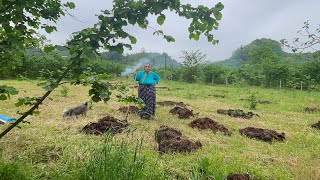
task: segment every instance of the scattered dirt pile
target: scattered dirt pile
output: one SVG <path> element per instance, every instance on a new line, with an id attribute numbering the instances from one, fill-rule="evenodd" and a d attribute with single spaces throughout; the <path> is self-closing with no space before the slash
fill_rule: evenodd
<path id="1" fill-rule="evenodd" d="M 158 105 L 163 106 L 176 106 L 185 107 L 188 105 L 183 102 L 179 102 L 169 101 L 164 101 L 162 102 L 157 102 Z"/>
<path id="2" fill-rule="evenodd" d="M 193 128 L 197 128 L 201 130 L 210 129 L 215 133 L 219 131 L 225 134 L 226 135 L 231 136 L 232 133 L 225 127 L 217 122 L 216 122 L 211 119 L 207 117 L 203 118 L 200 118 L 196 119 L 193 121 L 189 123 L 189 126 Z"/>
<path id="3" fill-rule="evenodd" d="M 219 98 L 225 98 L 226 96 L 227 95 L 214 94 L 210 94 L 207 96 L 211 96 Z"/>
<path id="4" fill-rule="evenodd" d="M 193 142 L 184 137 L 180 131 L 174 129 L 167 126 L 162 125 L 157 131 L 155 135 L 156 140 L 158 144 L 158 150 L 160 153 L 175 152 L 190 152 L 194 150 L 198 149 L 202 147 L 202 145 L 199 141 Z"/>
<path id="5" fill-rule="evenodd" d="M 318 122 L 310 126 L 313 128 L 319 129 L 320 131 L 320 121 L 318 121 Z"/>
<path id="6" fill-rule="evenodd" d="M 272 104 L 272 102 L 267 100 L 257 100 L 256 102 L 260 104 Z M 242 98 L 239 100 L 246 101 L 253 101 L 251 99 L 243 98 Z"/>
<path id="7" fill-rule="evenodd" d="M 241 129 L 239 130 L 242 135 L 245 135 L 251 138 L 253 138 L 267 142 L 271 142 L 274 140 L 283 141 L 285 138 L 285 133 L 281 133 L 281 134 L 273 130 L 258 128 L 250 127 L 246 127 L 248 128 Z"/>
<path id="8" fill-rule="evenodd" d="M 230 174 L 227 176 L 227 180 L 250 180 L 250 178 L 249 174 Z"/>
<path id="9" fill-rule="evenodd" d="M 131 114 L 137 113 L 139 110 L 140 109 L 136 106 L 129 106 L 129 111 L 128 113 Z M 123 106 L 119 108 L 118 111 L 122 112 L 123 113 L 127 113 L 128 108 L 128 106 Z"/>
<path id="10" fill-rule="evenodd" d="M 176 115 L 178 114 L 179 116 L 179 118 L 184 119 L 191 117 L 189 116 L 194 116 L 193 111 L 188 109 L 189 108 L 183 107 L 175 106 L 177 107 L 175 107 L 169 111 L 171 114 Z"/>
<path id="11" fill-rule="evenodd" d="M 246 119 L 250 119 L 251 118 L 255 115 L 259 117 L 259 115 L 257 114 L 255 114 L 251 112 L 246 113 L 239 109 L 234 109 L 236 110 L 231 109 L 227 110 L 219 109 L 217 111 L 218 114 L 230 115 L 228 116 L 234 117 L 238 117 Z"/>
<path id="12" fill-rule="evenodd" d="M 100 135 L 108 131 L 108 132 L 115 133 L 120 133 L 125 128 L 129 125 L 127 122 L 119 120 L 115 118 L 110 116 L 106 116 L 101 119 L 96 123 L 91 123 L 85 126 L 85 127 L 81 130 L 87 134 L 91 134 Z"/>
<path id="13" fill-rule="evenodd" d="M 315 107 L 313 108 L 306 107 L 304 110 L 306 113 L 315 113 L 320 112 L 320 109 Z"/>

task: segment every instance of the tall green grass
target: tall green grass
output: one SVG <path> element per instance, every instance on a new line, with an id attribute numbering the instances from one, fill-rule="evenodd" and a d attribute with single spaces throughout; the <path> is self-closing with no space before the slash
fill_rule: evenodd
<path id="1" fill-rule="evenodd" d="M 112 141 L 112 135 L 106 135 L 104 143 L 103 142 L 102 147 L 94 151 L 91 156 L 89 161 L 84 164 L 84 167 L 79 174 L 79 179 L 84 180 L 92 179 L 101 180 L 106 180 L 113 179 L 111 180 L 122 179 L 134 180 L 143 179 L 164 179 L 164 173 L 160 171 L 156 171 L 156 168 L 151 166 L 147 166 L 147 161 L 145 156 L 142 152 L 142 139 L 137 142 L 135 148 L 131 148 L 128 141 L 125 138 L 117 142 Z"/>

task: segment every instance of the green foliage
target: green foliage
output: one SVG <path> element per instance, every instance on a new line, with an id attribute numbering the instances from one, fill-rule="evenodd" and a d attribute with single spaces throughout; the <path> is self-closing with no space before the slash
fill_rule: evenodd
<path id="1" fill-rule="evenodd" d="M 12 96 L 10 95 L 14 95 L 18 94 L 18 91 L 13 87 L 12 86 L 0 85 L 0 100 L 5 100 L 10 98 Z"/>
<path id="2" fill-rule="evenodd" d="M 129 142 L 125 140 L 121 140 L 120 142 L 113 142 L 111 135 L 107 135 L 104 143 L 102 148 L 93 152 L 91 157 L 89 161 L 84 166 L 84 168 L 79 171 L 79 179 L 99 179 L 103 180 L 112 179 L 130 179 L 134 180 L 139 179 L 159 179 L 163 178 L 164 174 L 160 172 L 156 172 L 155 169 L 149 168 L 146 167 L 146 161 L 145 156 L 141 153 L 142 139 L 137 143 L 135 149 L 133 150 L 129 147 Z"/>
<path id="3" fill-rule="evenodd" d="M 182 65 L 183 65 L 182 69 L 181 73 L 182 72 L 181 76 L 184 81 L 192 83 L 199 82 L 203 82 L 205 77 L 204 73 L 202 70 L 201 65 L 206 57 L 206 54 L 201 53 L 200 50 L 196 50 L 198 51 L 193 51 L 189 52 L 185 51 L 182 52 L 183 54 L 181 58 L 183 59 Z"/>
<path id="4" fill-rule="evenodd" d="M 257 99 L 255 93 L 251 93 L 251 94 L 248 99 L 250 103 L 249 106 L 250 109 L 256 109 L 258 101 L 257 103 Z"/>
<path id="5" fill-rule="evenodd" d="M 224 179 L 224 177 L 222 173 L 214 173 L 210 168 L 210 163 L 208 158 L 198 158 L 198 163 L 195 167 L 194 165 L 190 174 L 190 180 L 201 180 L 212 179 L 216 179 L 220 180 Z"/>
<path id="6" fill-rule="evenodd" d="M 67 97 L 69 92 L 69 88 L 66 86 L 61 86 L 62 89 L 60 91 L 61 96 L 63 97 Z"/>
<path id="7" fill-rule="evenodd" d="M 123 102 L 127 104 L 132 103 L 133 103 L 138 106 L 139 110 L 140 109 L 144 108 L 145 105 L 143 100 L 140 98 L 134 95 L 128 96 L 120 95 L 115 96 L 118 98 L 118 102 Z"/>
<path id="8" fill-rule="evenodd" d="M 17 163 L 8 163 L 4 162 L 1 158 L 0 165 L 0 179 L 3 180 L 13 180 L 17 179 L 22 180 L 26 180 L 28 179 L 26 169 L 27 171 L 27 168 L 22 166 L 21 164 Z"/>

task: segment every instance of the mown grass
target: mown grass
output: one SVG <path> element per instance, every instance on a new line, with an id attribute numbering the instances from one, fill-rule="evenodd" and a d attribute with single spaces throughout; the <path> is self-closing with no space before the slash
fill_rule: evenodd
<path id="1" fill-rule="evenodd" d="M 319 113 L 312 114 L 304 113 L 304 107 L 320 107 L 320 93 L 295 90 L 277 89 L 267 89 L 259 87 L 250 87 L 214 85 L 190 84 L 162 81 L 159 86 L 165 86 L 171 89 L 170 91 L 163 89 L 157 89 L 157 101 L 169 100 L 174 101 L 182 101 L 190 105 L 189 108 L 200 114 L 196 117 L 181 121 L 178 117 L 169 114 L 170 107 L 157 107 L 156 117 L 149 122 L 140 119 L 135 115 L 129 115 L 128 120 L 131 125 L 127 131 L 114 137 L 106 144 L 104 136 L 92 136 L 79 132 L 88 122 L 94 122 L 107 115 L 111 115 L 119 119 L 124 119 L 125 115 L 117 111 L 118 107 L 126 105 L 118 102 L 113 97 L 107 104 L 99 103 L 94 104 L 87 117 L 81 117 L 77 119 L 63 118 L 61 114 L 63 109 L 75 106 L 89 99 L 87 91 L 89 87 L 75 86 L 68 86 L 69 91 L 67 98 L 60 93 L 60 89 L 56 90 L 44 103 L 40 108 L 41 114 L 26 118 L 31 124 L 22 124 L 0 140 L 0 147 L 1 159 L 0 170 L 10 167 L 21 177 L 28 179 L 77 179 L 93 172 L 97 169 L 96 165 L 100 163 L 110 166 L 110 162 L 119 163 L 113 170 L 122 167 L 133 167 L 125 160 L 130 160 L 135 152 L 139 152 L 140 160 L 136 167 L 143 167 L 143 171 L 133 170 L 139 174 L 130 179 L 181 179 L 196 178 L 193 173 L 199 165 L 199 160 L 207 159 L 209 164 L 207 172 L 210 176 L 223 178 L 230 173 L 248 173 L 252 177 L 259 179 L 320 179 L 320 131 L 310 128 L 310 124 L 316 123 L 319 119 Z M 162 125 L 168 125 L 181 131 L 184 135 L 193 140 L 200 140 L 204 148 L 191 153 L 159 155 L 156 150 L 157 146 L 154 137 L 154 132 Z M 18 97 L 33 96 L 41 96 L 44 91 L 36 85 L 37 81 L 1 81 L 2 84 L 15 86 L 20 92 L 18 96 L 14 96 L 9 100 L 0 102 L 0 114 L 12 117 L 17 117 L 16 110 L 23 111 L 27 107 L 15 108 L 14 103 Z M 249 126 L 270 129 L 286 133 L 286 140 L 282 142 L 267 143 L 240 136 L 239 129 Z M 258 100 L 267 100 L 273 103 L 266 105 L 258 104 L 254 112 L 261 116 L 246 120 L 217 114 L 216 109 L 242 109 L 246 111 L 251 111 L 249 102 L 239 100 L 243 98 L 248 98 L 253 92 Z M 221 133 L 214 134 L 210 131 L 200 131 L 190 128 L 187 124 L 198 117 L 208 117 L 226 126 L 233 133 L 231 137 L 225 136 Z M 114 157 L 112 161 L 101 161 L 104 156 L 99 156 L 105 147 L 112 148 L 109 155 L 104 157 Z M 227 98 L 218 98 L 207 95 L 216 94 L 225 95 Z M 143 142 L 139 151 L 134 150 L 142 138 Z M 125 152 L 121 161 L 117 157 L 118 152 Z M 120 79 L 125 83 L 134 83 L 133 81 Z M 6 127 L 0 127 L 1 131 Z M 107 175 L 105 179 L 111 179 Z M 120 142 L 125 142 L 122 146 Z"/>

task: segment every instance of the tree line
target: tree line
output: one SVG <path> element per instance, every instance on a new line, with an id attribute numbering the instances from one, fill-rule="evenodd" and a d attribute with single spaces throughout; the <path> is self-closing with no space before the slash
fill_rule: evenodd
<path id="1" fill-rule="evenodd" d="M 157 71 L 162 77 L 168 80 L 178 81 L 182 81 L 190 83 L 230 84 L 249 85 L 268 87 L 284 87 L 296 89 L 300 89 L 302 85 L 304 90 L 320 90 L 320 60 L 316 52 L 313 54 L 306 54 L 300 58 L 305 58 L 305 60 L 297 61 L 291 61 L 274 52 L 271 46 L 267 45 L 261 45 L 250 49 L 246 55 L 247 59 L 236 67 L 219 64 L 203 64 L 204 55 L 198 51 L 186 52 L 182 58 L 184 59 L 182 66 L 174 68 L 159 68 Z M 190 62 L 190 57 L 194 58 Z"/>

